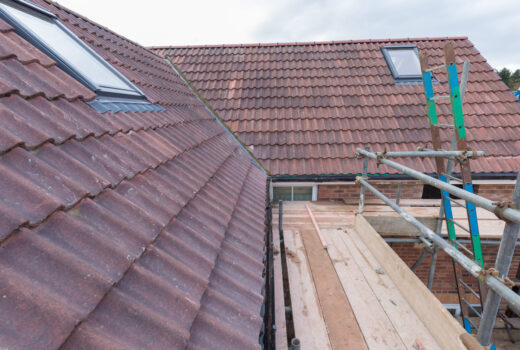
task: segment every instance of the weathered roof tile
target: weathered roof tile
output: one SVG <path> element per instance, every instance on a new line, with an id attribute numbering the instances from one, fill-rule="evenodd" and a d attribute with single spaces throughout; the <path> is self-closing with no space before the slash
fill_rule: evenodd
<path id="1" fill-rule="evenodd" d="M 60 70 L 51 59 L 26 42 L 6 22 L 0 22 L 0 311 L 4 317 L 0 324 L 0 343 L 7 348 L 40 349 L 68 348 L 73 349 L 109 348 L 114 349 L 181 349 L 198 339 L 214 338 L 213 347 L 227 349 L 260 348 L 258 341 L 261 325 L 265 184 L 265 176 L 231 138 L 166 61 L 142 47 L 54 3 L 36 0 L 37 4 L 58 15 L 62 22 L 143 91 L 149 100 L 162 106 L 165 111 L 99 113 L 87 103 L 95 94 Z M 241 315 L 216 319 L 220 326 L 200 322 L 200 314 L 229 307 L 241 311 Z M 219 273 L 225 273 L 229 283 L 219 287 L 228 297 L 217 299 L 205 298 Z"/>
<path id="2" fill-rule="evenodd" d="M 419 146 L 428 146 L 429 130 L 422 85 L 396 85 L 380 49 L 384 45 L 412 44 L 427 52 L 432 66 L 443 63 L 443 42 L 453 40 L 458 62 L 471 61 L 470 72 L 464 108 L 471 148 L 484 150 L 490 158 L 486 161 L 480 160 L 473 161 L 473 169 L 483 173 L 507 173 L 520 167 L 520 149 L 518 144 L 520 132 L 520 106 L 512 94 L 468 39 L 458 38 L 443 38 L 392 39 L 305 43 L 163 47 L 153 48 L 156 53 L 171 58 L 180 70 L 247 146 L 253 146 L 253 152 L 273 175 L 331 175 L 357 174 L 363 168 L 354 157 L 355 147 L 369 146 L 376 151 L 393 148 L 400 150 L 412 150 Z M 451 114 L 448 102 L 440 100 L 438 104 L 439 117 L 443 123 L 451 123 Z M 436 70 L 434 75 L 441 83 L 434 86 L 435 93 L 446 95 L 446 72 Z M 433 163 L 424 162 L 419 170 L 433 172 Z M 393 169 L 386 168 L 376 173 L 395 173 Z M 449 142 L 449 137 L 444 133 L 444 141 Z"/>

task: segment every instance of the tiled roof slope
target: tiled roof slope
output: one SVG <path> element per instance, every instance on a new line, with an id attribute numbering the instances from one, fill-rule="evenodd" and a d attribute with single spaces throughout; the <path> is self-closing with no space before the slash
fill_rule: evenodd
<path id="1" fill-rule="evenodd" d="M 18 36 L 7 23 L 0 21 L 0 319 L 0 349 L 259 349 L 258 338 L 261 325 L 265 184 L 265 176 L 231 138 L 163 58 L 55 4 L 37 1 L 42 6 L 55 13 L 63 23 L 140 88 L 151 101 L 165 107 L 163 112 L 99 113 L 85 102 L 95 95 L 64 73 L 48 58 Z"/>
<path id="2" fill-rule="evenodd" d="M 431 66 L 443 64 L 443 45 L 446 40 L 453 40 L 458 61 L 470 60 L 471 66 L 464 109 L 468 128 L 470 146 L 487 152 L 488 158 L 472 162 L 473 170 L 478 173 L 505 173 L 518 171 L 520 166 L 520 106 L 511 93 L 467 38 L 420 38 L 416 39 L 394 39 L 312 43 L 237 45 L 154 48 L 156 53 L 171 58 L 173 62 L 246 145 L 253 146 L 253 152 L 273 175 L 349 174 L 361 172 L 362 162 L 354 158 L 355 148 L 368 145 L 374 150 L 414 150 L 431 140 L 422 85 L 396 85 L 380 49 L 383 45 L 416 44 L 419 50 L 428 52 Z M 449 100 L 439 100 L 440 121 L 447 124 L 449 115 Z M 428 160 L 423 163 L 407 160 L 407 164 L 427 172 L 434 171 L 434 163 Z M 372 163 L 369 172 L 374 173 L 393 173 L 394 170 Z M 446 72 L 438 71 L 433 75 L 442 83 L 446 82 Z M 436 93 L 447 94 L 447 84 L 435 85 Z M 449 142 L 450 136 L 444 131 L 443 139 Z"/>

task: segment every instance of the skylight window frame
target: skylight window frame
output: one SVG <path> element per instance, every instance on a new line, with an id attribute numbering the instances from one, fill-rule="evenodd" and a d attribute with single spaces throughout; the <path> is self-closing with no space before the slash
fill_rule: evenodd
<path id="1" fill-rule="evenodd" d="M 393 77 L 396 81 L 407 82 L 422 82 L 422 73 L 420 72 L 416 75 L 405 75 L 399 74 L 393 62 L 389 51 L 396 50 L 412 50 L 415 54 L 419 63 L 419 55 L 418 50 L 416 45 L 388 45 L 386 46 L 382 46 L 381 50 Z"/>
<path id="2" fill-rule="evenodd" d="M 97 84 L 80 72 L 54 49 L 42 41 L 37 34 L 30 29 L 23 23 L 2 9 L 0 7 L 0 17 L 13 27 L 18 34 L 34 46 L 54 60 L 61 69 L 100 96 L 111 98 L 121 98 L 135 100 L 146 103 L 147 101 L 143 92 L 139 89 L 128 79 L 86 44 L 75 34 L 59 21 L 58 17 L 54 14 L 36 5 L 24 0 L 0 0 L 5 5 L 14 7 L 31 15 L 40 16 L 51 20 L 61 30 L 77 43 L 77 44 L 118 78 L 128 85 L 128 89 L 123 89 L 111 86 L 101 85 Z"/>

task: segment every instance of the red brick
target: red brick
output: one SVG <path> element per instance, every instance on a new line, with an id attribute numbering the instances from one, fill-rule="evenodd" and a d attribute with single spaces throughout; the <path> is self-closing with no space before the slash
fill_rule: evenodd
<path id="1" fill-rule="evenodd" d="M 450 257 L 442 251 L 439 251 L 432 290 L 435 293 L 447 293 L 456 294 L 455 282 L 453 272 L 453 266 Z M 415 248 L 413 243 L 392 243 L 392 247 L 408 266 L 413 266 L 424 250 Z M 482 245 L 483 255 L 486 268 L 494 266 L 496 256 L 498 249 L 498 245 Z M 415 271 L 416 275 L 426 284 L 428 279 L 431 257 L 427 257 Z M 509 275 L 510 278 L 515 277 L 520 263 L 520 247 L 517 247 L 513 258 Z M 477 287 L 475 279 L 466 274 L 468 277 L 464 280 L 475 288 Z"/>
<path id="2" fill-rule="evenodd" d="M 321 184 L 318 187 L 318 200 L 333 200 L 354 199 L 358 199 L 360 194 L 360 184 L 331 185 Z M 422 197 L 422 183 L 415 181 L 409 181 L 403 183 L 401 191 L 401 198 L 412 199 L 417 199 Z M 396 198 L 398 190 L 397 188 L 398 182 L 394 183 L 387 181 L 383 184 L 375 184 L 374 187 L 394 200 Z M 376 198 L 374 194 L 369 191 L 366 191 L 366 198 L 371 199 Z"/>

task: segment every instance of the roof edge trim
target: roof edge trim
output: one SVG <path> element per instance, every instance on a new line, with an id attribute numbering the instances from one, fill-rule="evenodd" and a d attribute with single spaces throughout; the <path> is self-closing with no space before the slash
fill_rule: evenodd
<path id="1" fill-rule="evenodd" d="M 325 182 L 342 180 L 347 181 L 355 181 L 356 177 L 361 176 L 361 173 L 356 174 L 351 174 L 309 175 L 272 175 L 267 178 L 274 182 L 291 182 L 306 181 Z M 476 173 L 472 175 L 474 180 L 482 180 L 486 179 L 491 180 L 516 179 L 518 173 Z M 397 180 L 412 180 L 416 178 L 410 176 L 401 174 L 381 174 L 367 174 L 372 179 Z M 436 177 L 437 173 L 426 173 L 430 176 Z"/>

